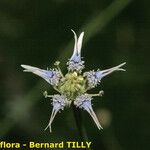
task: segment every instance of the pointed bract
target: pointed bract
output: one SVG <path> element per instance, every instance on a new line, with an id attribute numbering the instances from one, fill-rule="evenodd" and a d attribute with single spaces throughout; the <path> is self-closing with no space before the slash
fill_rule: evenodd
<path id="1" fill-rule="evenodd" d="M 74 32 L 74 37 L 75 41 L 73 54 L 67 63 L 68 67 L 68 70 L 75 71 L 80 71 L 78 72 L 82 71 L 82 70 L 84 67 L 84 61 L 81 60 L 81 52 L 82 44 L 84 33 L 84 32 L 81 33 L 78 39 L 76 34 L 72 29 L 73 34 Z"/>
<path id="2" fill-rule="evenodd" d="M 49 127 L 51 133 L 52 129 L 51 131 L 51 125 L 57 113 L 61 110 L 63 110 L 66 104 L 65 105 L 66 101 L 66 96 L 62 95 L 57 95 L 59 94 L 55 95 L 54 95 L 52 99 L 52 105 L 53 107 L 52 112 L 49 123 L 45 129 L 45 130 Z"/>
<path id="3" fill-rule="evenodd" d="M 126 64 L 126 62 L 125 62 L 121 64 L 116 66 L 109 69 L 104 70 L 100 71 L 97 71 L 95 75 L 96 75 L 97 78 L 101 80 L 102 78 L 110 74 L 115 71 L 125 71 L 125 69 L 120 68 Z"/>
<path id="4" fill-rule="evenodd" d="M 112 68 L 100 71 L 101 70 L 95 71 L 93 71 L 85 72 L 84 75 L 87 79 L 89 87 L 89 88 L 93 88 L 99 84 L 102 78 L 114 72 L 115 71 L 125 71 L 125 69 L 120 68 L 126 64 L 126 62 L 123 63 L 117 66 L 113 67 Z"/>
<path id="5" fill-rule="evenodd" d="M 74 104 L 75 106 L 83 109 L 87 111 L 94 121 L 96 125 L 98 128 L 98 129 L 102 129 L 102 127 L 99 122 L 95 113 L 93 110 L 91 102 L 92 98 L 89 94 L 84 94 L 79 96 L 75 99 Z"/>
<path id="6" fill-rule="evenodd" d="M 31 72 L 41 77 L 47 81 L 49 83 L 54 86 L 57 86 L 61 77 L 61 75 L 59 71 L 57 70 L 45 70 L 35 67 L 27 65 L 20 65 L 25 69 L 24 72 Z"/>
<path id="7" fill-rule="evenodd" d="M 77 35 L 76 34 L 72 29 L 71 31 L 73 32 L 75 41 L 74 47 L 74 51 L 72 57 L 71 56 L 70 60 L 77 62 L 81 61 L 81 52 L 82 44 L 84 33 L 84 32 L 81 33 L 78 39 L 77 40 Z"/>

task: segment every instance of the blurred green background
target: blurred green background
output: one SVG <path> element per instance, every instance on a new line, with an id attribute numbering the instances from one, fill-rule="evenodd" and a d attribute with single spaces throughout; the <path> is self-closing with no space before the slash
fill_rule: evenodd
<path id="1" fill-rule="evenodd" d="M 52 108 L 49 100 L 43 97 L 43 91 L 47 90 L 50 93 L 54 93 L 51 87 L 43 80 L 32 74 L 23 73 L 20 64 L 26 64 L 42 68 L 53 67 L 53 63 L 57 60 L 61 60 L 61 67 L 65 73 L 66 69 L 65 64 L 72 53 L 73 49 L 73 35 L 70 29 L 74 29 L 78 34 L 83 30 L 85 34 L 83 43 L 82 54 L 86 63 L 86 70 L 95 69 L 106 69 L 126 61 L 127 65 L 125 67 L 127 71 L 114 73 L 110 76 L 103 79 L 100 86 L 96 88 L 93 92 L 103 89 L 106 94 L 101 98 L 96 98 L 93 102 L 93 106 L 104 129 L 99 131 L 92 120 L 87 113 L 83 111 L 85 128 L 86 128 L 89 140 L 92 141 L 92 150 L 148 150 L 150 146 L 150 102 L 148 96 L 148 91 L 150 75 L 149 67 L 150 63 L 149 56 L 150 58 L 150 1 L 112 0 L 39 0 L 34 1 L 30 0 L 0 0 L 0 94 L 0 140 L 24 142 L 31 141 L 44 142 L 53 141 L 67 141 L 69 140 L 78 141 L 79 137 L 71 109 L 65 109 L 62 113 L 58 114 L 52 125 L 53 132 L 50 134 L 48 130 L 45 133 L 44 129 L 48 123 Z"/>

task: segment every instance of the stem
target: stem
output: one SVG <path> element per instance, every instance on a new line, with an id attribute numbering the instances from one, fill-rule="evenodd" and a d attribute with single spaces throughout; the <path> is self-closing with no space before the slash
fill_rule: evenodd
<path id="1" fill-rule="evenodd" d="M 48 95 L 47 91 L 44 91 L 43 94 L 45 98 L 52 98 L 54 96 L 52 95 Z"/>
<path id="2" fill-rule="evenodd" d="M 94 94 L 87 94 L 93 97 L 96 97 L 101 96 L 102 97 L 104 93 L 104 91 L 102 90 L 100 91 L 98 92 L 100 93 Z"/>
<path id="3" fill-rule="evenodd" d="M 56 66 L 62 77 L 64 77 L 64 76 L 59 66 L 60 62 L 58 61 L 57 61 L 53 64 Z"/>
<path id="4" fill-rule="evenodd" d="M 81 110 L 76 108 L 73 104 L 72 106 L 73 112 L 76 124 L 80 138 L 81 141 L 83 142 L 88 141 L 87 133 L 86 132 L 85 128 L 83 124 L 83 120 Z M 92 150 L 90 148 L 87 150 Z"/>

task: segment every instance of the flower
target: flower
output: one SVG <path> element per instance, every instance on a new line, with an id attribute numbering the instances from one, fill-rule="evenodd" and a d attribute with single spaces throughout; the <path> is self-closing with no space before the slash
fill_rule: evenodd
<path id="1" fill-rule="evenodd" d="M 88 94 L 83 94 L 81 95 L 76 97 L 75 102 L 74 100 L 74 105 L 77 107 L 81 108 L 87 111 L 90 115 L 94 121 L 98 128 L 98 129 L 102 129 L 102 127 L 99 122 L 97 118 L 95 113 L 94 112 L 92 108 L 91 102 L 92 98 L 92 96 Z"/>
<path id="2" fill-rule="evenodd" d="M 55 69 L 51 70 L 45 70 L 35 67 L 34 67 L 27 65 L 20 65 L 25 69 L 24 72 L 31 72 L 41 77 L 47 81 L 47 82 L 53 86 L 57 86 L 61 77 L 61 74 L 60 73 L 57 69 L 53 70 Z"/>
<path id="3" fill-rule="evenodd" d="M 68 67 L 68 70 L 75 71 L 82 71 L 82 70 L 84 67 L 84 61 L 81 60 L 81 54 L 82 42 L 84 34 L 84 32 L 81 33 L 78 39 L 77 40 L 77 36 L 76 33 L 72 30 L 71 30 L 74 34 L 75 43 L 74 46 L 74 51 L 72 56 L 67 63 Z"/>
<path id="4" fill-rule="evenodd" d="M 49 123 L 45 129 L 45 130 L 49 127 L 51 133 L 51 125 L 57 113 L 61 110 L 63 110 L 66 104 L 65 105 L 66 100 L 66 96 L 62 95 L 57 95 L 59 94 L 55 95 L 52 97 L 52 104 L 53 108 Z"/>
<path id="5" fill-rule="evenodd" d="M 102 78 L 110 74 L 115 71 L 125 71 L 125 69 L 119 68 L 125 65 L 126 63 L 125 62 L 117 66 L 113 67 L 112 68 L 100 71 L 101 70 L 93 71 L 85 72 L 84 75 L 87 79 L 88 80 L 88 84 L 89 88 L 93 88 L 99 84 Z"/>
<path id="6" fill-rule="evenodd" d="M 94 96 L 101 96 L 103 95 L 103 91 L 101 91 L 97 94 L 89 94 L 88 91 L 93 88 L 94 88 L 99 84 L 100 84 L 102 78 L 110 74 L 115 71 L 124 71 L 126 70 L 120 67 L 124 66 L 126 64 L 125 62 L 118 65 L 109 69 L 104 70 L 100 70 L 94 71 L 94 70 L 83 73 L 82 72 L 85 66 L 84 65 L 84 61 L 82 61 L 81 52 L 82 44 L 84 33 L 83 31 L 77 39 L 77 37 L 76 33 L 72 30 L 74 37 L 75 41 L 73 54 L 67 63 L 67 67 L 68 71 L 66 75 L 63 75 L 63 74 L 59 66 L 60 62 L 58 61 L 54 62 L 55 68 L 53 69 L 46 70 L 26 65 L 21 65 L 25 70 L 23 71 L 27 72 L 31 72 L 41 77 L 49 83 L 59 94 L 52 95 L 48 95 L 48 94 L 45 90 L 44 94 L 45 98 L 51 98 L 52 102 L 52 107 L 53 107 L 49 123 L 45 129 L 49 128 L 51 133 L 51 126 L 54 119 L 57 113 L 64 109 L 66 107 L 70 107 L 72 103 L 73 104 L 78 108 L 87 111 L 92 118 L 98 128 L 98 129 L 102 129 L 102 127 L 99 122 L 97 117 L 93 110 L 91 101 L 92 101 Z"/>

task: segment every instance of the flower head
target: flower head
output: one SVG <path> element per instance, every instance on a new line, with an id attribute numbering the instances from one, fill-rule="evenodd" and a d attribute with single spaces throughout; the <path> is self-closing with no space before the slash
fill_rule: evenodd
<path id="1" fill-rule="evenodd" d="M 24 72 L 31 72 L 41 77 L 47 81 L 47 82 L 53 86 L 57 86 L 61 77 L 61 74 L 60 73 L 57 69 L 53 70 L 55 69 L 51 70 L 45 70 L 35 67 L 34 67 L 27 65 L 20 65 L 25 69 Z"/>
<path id="2" fill-rule="evenodd" d="M 89 88 L 93 88 L 99 84 L 102 78 L 110 74 L 115 71 L 125 71 L 125 69 L 120 68 L 127 63 L 125 63 L 125 62 L 117 66 L 113 67 L 112 68 L 100 71 L 101 70 L 93 71 L 85 72 L 84 75 L 87 79 Z"/>
<path id="3" fill-rule="evenodd" d="M 41 77 L 49 83 L 59 94 L 52 95 L 48 95 L 46 91 L 44 94 L 45 98 L 51 98 L 52 102 L 52 108 L 53 106 L 52 112 L 49 123 L 45 129 L 49 128 L 51 133 L 51 126 L 54 119 L 57 113 L 64 109 L 66 107 L 70 107 L 71 104 L 74 104 L 76 107 L 84 110 L 87 111 L 92 118 L 98 128 L 98 129 L 102 129 L 102 127 L 99 122 L 97 117 L 93 110 L 91 102 L 92 101 L 94 96 L 102 96 L 103 92 L 104 91 L 101 91 L 97 94 L 89 94 L 88 91 L 93 88 L 97 86 L 101 81 L 102 78 L 110 74 L 115 71 L 126 71 L 120 67 L 122 67 L 127 63 L 123 63 L 109 69 L 93 71 L 88 71 L 84 73 L 81 72 L 84 68 L 84 61 L 82 61 L 81 52 L 82 44 L 84 33 L 83 31 L 77 39 L 77 37 L 76 33 L 72 30 L 74 37 L 75 41 L 73 54 L 67 63 L 68 73 L 64 76 L 59 66 L 60 62 L 58 62 L 58 61 L 54 63 L 55 67 L 54 69 L 45 70 L 27 65 L 21 65 L 25 70 L 23 71 L 27 72 L 31 72 Z"/>
<path id="4" fill-rule="evenodd" d="M 66 99 L 67 98 L 63 95 L 57 95 L 59 94 L 55 95 L 52 97 L 52 104 L 53 108 L 49 123 L 45 129 L 45 130 L 49 127 L 51 133 L 51 125 L 56 115 L 59 111 L 63 110 L 66 104 L 65 105 Z"/>
<path id="5" fill-rule="evenodd" d="M 102 129 L 102 127 L 99 122 L 97 118 L 95 113 L 94 112 L 91 104 L 92 96 L 88 94 L 83 94 L 81 95 L 76 97 L 75 102 L 74 100 L 74 105 L 77 107 L 81 108 L 88 112 L 94 121 L 98 128 L 98 129 Z"/>
<path id="6" fill-rule="evenodd" d="M 82 44 L 84 33 L 84 32 L 81 33 L 78 39 L 76 34 L 72 29 L 72 31 L 74 34 L 75 43 L 74 46 L 74 50 L 73 54 L 67 63 L 68 67 L 68 70 L 75 71 L 79 72 L 77 71 L 82 71 L 82 70 L 84 67 L 84 61 L 81 60 L 81 52 Z"/>

